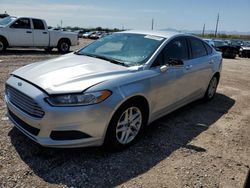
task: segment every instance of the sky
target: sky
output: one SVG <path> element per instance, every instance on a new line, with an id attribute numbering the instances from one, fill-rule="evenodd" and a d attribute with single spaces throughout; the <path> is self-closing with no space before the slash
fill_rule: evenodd
<path id="1" fill-rule="evenodd" d="M 220 14 L 219 27 L 219 31 L 229 31 L 250 32 L 250 0 L 0 0 L 0 13 L 7 11 L 8 14 L 15 16 L 30 16 L 45 19 L 50 26 L 59 26 L 62 19 L 62 26 L 98 27 L 97 26 L 112 28 L 137 29 L 151 29 L 151 20 L 154 19 L 154 28 L 159 29 L 174 28 L 180 30 L 202 30 L 203 25 L 206 24 L 206 30 L 214 30 L 218 13 Z"/>

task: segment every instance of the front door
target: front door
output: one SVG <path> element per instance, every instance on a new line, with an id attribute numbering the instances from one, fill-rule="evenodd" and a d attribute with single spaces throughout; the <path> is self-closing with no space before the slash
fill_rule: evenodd
<path id="1" fill-rule="evenodd" d="M 8 32 L 8 37 L 10 46 L 20 46 L 27 47 L 25 46 L 32 47 L 33 45 L 33 32 L 31 28 L 30 18 L 19 18 L 9 27 Z"/>
<path id="2" fill-rule="evenodd" d="M 188 87 L 188 83 L 189 79 L 185 71 L 185 63 L 188 59 L 188 51 L 186 39 L 182 37 L 178 37 L 169 42 L 159 55 L 153 65 L 151 69 L 157 72 L 156 76 L 151 79 L 151 84 L 153 88 L 154 92 L 153 101 L 153 113 L 158 114 L 155 116 L 160 116 L 168 111 L 170 111 L 178 105 L 180 105 L 179 102 L 188 92 L 189 88 Z M 166 66 L 166 70 L 162 69 L 163 66 Z"/>

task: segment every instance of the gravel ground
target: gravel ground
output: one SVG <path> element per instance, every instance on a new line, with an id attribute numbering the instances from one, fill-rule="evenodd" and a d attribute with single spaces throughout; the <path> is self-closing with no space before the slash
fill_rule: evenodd
<path id="1" fill-rule="evenodd" d="M 198 101 L 188 105 L 152 123 L 146 130 L 141 140 L 125 151 L 114 153 L 104 151 L 100 148 L 64 149 L 50 149 L 41 147 L 30 140 L 12 126 L 5 116 L 6 110 L 3 97 L 4 93 L 4 84 L 9 75 L 13 70 L 30 63 L 56 57 L 60 54 L 54 51 L 48 55 L 42 50 L 23 50 L 11 49 L 4 54 L 0 55 L 0 169 L 0 187 L 115 187 L 191 187 L 243 187 L 250 165 L 250 84 L 250 59 L 224 59 L 223 70 L 218 92 L 214 99 L 210 102 L 205 103 Z M 81 40 L 81 46 L 91 42 L 87 40 Z M 77 45 L 73 50 L 81 47 Z"/>

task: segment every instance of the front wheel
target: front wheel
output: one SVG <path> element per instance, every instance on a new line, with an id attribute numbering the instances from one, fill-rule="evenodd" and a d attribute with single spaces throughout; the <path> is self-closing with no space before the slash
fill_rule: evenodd
<path id="1" fill-rule="evenodd" d="M 139 137 L 141 133 L 143 128 L 145 125 L 147 120 L 146 113 L 143 107 L 143 105 L 139 104 L 127 103 L 123 105 L 116 111 L 116 112 L 112 118 L 110 123 L 108 127 L 107 133 L 105 139 L 104 145 L 107 149 L 116 150 L 120 150 L 125 148 L 129 146 L 135 142 Z"/>
<path id="2" fill-rule="evenodd" d="M 206 92 L 204 98 L 206 100 L 211 100 L 214 96 L 216 92 L 218 84 L 218 78 L 215 76 L 213 76 L 212 79 L 211 79 Z"/>

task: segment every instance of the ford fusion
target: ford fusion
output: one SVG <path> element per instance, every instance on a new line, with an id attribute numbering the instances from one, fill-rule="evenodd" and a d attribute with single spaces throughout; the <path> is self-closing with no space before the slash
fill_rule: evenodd
<path id="1" fill-rule="evenodd" d="M 18 129 L 31 139 L 43 146 L 50 147 L 79 147 L 104 145 L 113 149 L 122 149 L 134 143 L 142 132 L 143 128 L 151 122 L 190 102 L 202 98 L 209 100 L 214 97 L 219 80 L 223 57 L 208 44 L 199 38 L 186 34 L 151 31 L 126 31 L 107 36 L 92 43 L 76 52 L 64 55 L 58 58 L 27 65 L 13 72 L 6 83 L 5 99 L 7 104 L 9 118 Z"/>

